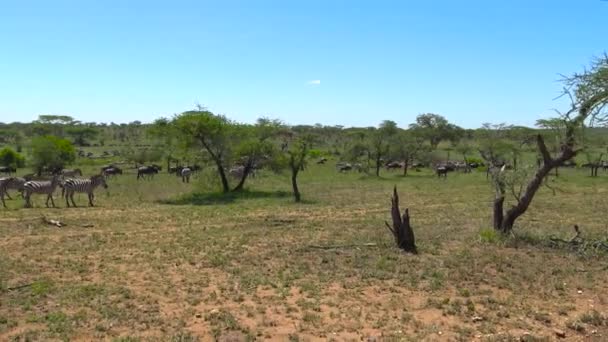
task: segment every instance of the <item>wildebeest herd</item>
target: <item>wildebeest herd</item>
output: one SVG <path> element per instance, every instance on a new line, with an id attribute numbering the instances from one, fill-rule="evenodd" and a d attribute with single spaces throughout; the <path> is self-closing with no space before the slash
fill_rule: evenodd
<path id="1" fill-rule="evenodd" d="M 25 201 L 25 207 L 32 207 L 31 196 L 37 194 L 46 196 L 45 206 L 49 207 L 49 202 L 55 207 L 53 196 L 57 188 L 61 188 L 61 197 L 65 198 L 67 207 L 76 206 L 74 199 L 74 193 L 86 193 L 89 201 L 89 206 L 94 206 L 94 190 L 99 187 L 108 188 L 107 180 L 123 174 L 123 169 L 113 164 L 101 167 L 100 173 L 84 179 L 81 169 L 45 169 L 37 175 L 29 174 L 20 177 L 12 176 L 17 170 L 12 167 L 0 166 L 0 174 L 5 176 L 0 178 L 0 198 L 2 205 L 6 208 L 5 198 L 12 200 L 9 191 L 18 191 Z M 487 177 L 493 169 L 512 168 L 509 164 L 503 161 L 496 161 L 487 165 L 481 162 L 447 161 L 427 165 L 417 162 L 412 162 L 407 165 L 402 161 L 383 161 L 384 169 L 389 170 L 411 168 L 417 171 L 423 167 L 429 167 L 434 171 L 438 178 L 446 178 L 449 172 L 458 171 L 468 173 L 480 167 L 486 167 Z M 169 167 L 167 172 L 181 178 L 182 182 L 189 183 L 192 176 L 201 170 L 200 165 L 195 165 Z M 163 168 L 158 165 L 153 164 L 144 166 L 135 165 L 136 180 L 152 180 Z M 365 169 L 361 163 L 338 162 L 336 166 L 337 171 L 341 173 L 352 171 L 363 172 Z M 579 165 L 584 168 L 589 168 L 597 174 L 597 168 L 608 172 L 608 161 L 593 163 Z M 245 171 L 244 165 L 238 164 L 227 170 L 228 174 L 237 178 L 242 178 Z M 260 165 L 255 165 L 248 170 L 251 177 L 255 177 Z M 563 163 L 562 167 L 573 167 L 577 164 L 571 161 Z M 317 164 L 324 164 L 329 160 L 326 158 L 317 159 Z"/>

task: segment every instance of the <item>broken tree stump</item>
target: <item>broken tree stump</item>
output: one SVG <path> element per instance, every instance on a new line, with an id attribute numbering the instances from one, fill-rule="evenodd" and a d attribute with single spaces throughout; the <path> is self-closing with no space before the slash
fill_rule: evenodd
<path id="1" fill-rule="evenodd" d="M 415 239 L 413 229 L 411 228 L 410 221 L 409 210 L 406 208 L 402 216 L 400 213 L 399 204 L 399 197 L 395 186 L 393 191 L 393 195 L 391 201 L 392 206 L 391 207 L 392 227 L 388 222 L 384 222 L 393 235 L 396 243 L 399 248 L 409 253 L 417 254 L 417 249 L 415 243 Z"/>

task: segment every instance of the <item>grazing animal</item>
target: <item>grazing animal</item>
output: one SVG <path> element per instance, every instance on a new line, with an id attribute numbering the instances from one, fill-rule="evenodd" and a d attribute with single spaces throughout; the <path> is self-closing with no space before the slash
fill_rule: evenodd
<path id="1" fill-rule="evenodd" d="M 231 168 L 228 173 L 232 176 L 237 178 L 241 178 L 242 177 L 245 170 L 245 167 L 243 166 L 238 166 Z"/>
<path id="2" fill-rule="evenodd" d="M 442 165 L 438 166 L 437 165 L 436 170 L 437 175 L 440 179 L 442 177 L 447 178 L 447 174 L 449 170 L 446 166 Z"/>
<path id="3" fill-rule="evenodd" d="M 181 172 L 184 167 L 182 166 L 176 166 L 174 167 L 170 167 L 168 171 L 170 175 L 171 174 L 174 173 L 175 175 L 179 177 L 181 174 Z"/>
<path id="4" fill-rule="evenodd" d="M 325 164 L 327 162 L 327 158 L 322 158 L 318 160 L 317 163 L 318 164 Z"/>
<path id="5" fill-rule="evenodd" d="M 21 193 L 22 197 L 23 195 L 23 190 L 24 190 L 23 186 L 26 181 L 24 178 L 18 177 L 9 177 L 7 178 L 0 178 L 0 182 L 2 182 L 2 185 L 0 187 L 0 192 L 7 196 L 7 198 L 12 200 L 9 193 L 8 194 L 8 190 L 16 190 Z"/>
<path id="6" fill-rule="evenodd" d="M 187 183 L 189 183 L 191 174 L 192 174 L 192 170 L 190 168 L 186 167 L 181 170 L 181 172 L 182 182 Z"/>
<path id="7" fill-rule="evenodd" d="M 349 163 L 345 163 L 347 164 L 338 164 L 337 167 L 339 172 L 344 172 L 349 171 L 353 169 L 353 166 Z"/>
<path id="8" fill-rule="evenodd" d="M 74 200 L 74 193 L 87 193 L 89 201 L 89 206 L 94 206 L 93 202 L 94 196 L 94 189 L 101 185 L 105 189 L 109 188 L 103 175 L 95 175 L 87 179 L 67 179 L 63 185 L 65 192 L 66 205 L 70 208 L 70 201 L 71 199 L 72 207 L 76 207 Z"/>
<path id="9" fill-rule="evenodd" d="M 11 176 L 11 174 L 16 172 L 16 169 L 12 167 L 8 166 L 0 166 L 0 173 L 7 174 L 5 175 Z"/>
<path id="10" fill-rule="evenodd" d="M 386 169 L 389 170 L 394 169 L 398 169 L 403 167 L 403 163 L 398 162 L 394 161 L 392 162 L 390 162 L 385 165 Z"/>
<path id="11" fill-rule="evenodd" d="M 18 179 L 13 177 L 10 177 L 6 178 L 0 178 L 0 199 L 4 208 L 6 208 L 6 206 L 4 198 L 5 194 L 10 200 L 11 198 L 8 193 L 8 189 L 14 188 L 19 185 L 18 180 Z M 23 185 L 21 182 L 21 186 Z"/>
<path id="12" fill-rule="evenodd" d="M 103 170 L 102 173 L 105 177 L 115 176 L 121 174 L 122 174 L 122 169 L 121 169 L 117 167 L 111 167 Z"/>
<path id="13" fill-rule="evenodd" d="M 46 204 L 46 208 L 50 199 L 53 207 L 55 207 L 53 198 L 53 194 L 60 182 L 60 179 L 58 175 L 56 175 L 49 181 L 28 181 L 23 185 L 24 189 L 25 207 L 32 207 L 31 198 L 31 194 L 47 194 Z"/>
<path id="14" fill-rule="evenodd" d="M 137 176 L 137 180 L 141 179 L 140 178 L 144 179 L 147 177 L 148 179 L 152 179 L 156 173 L 157 175 L 159 171 L 156 167 L 152 166 L 143 166 L 138 168 Z"/>
<path id="15" fill-rule="evenodd" d="M 77 168 L 78 169 L 65 169 L 60 172 L 61 176 L 62 176 L 65 178 L 69 177 L 82 176 L 82 172 L 81 169 Z"/>

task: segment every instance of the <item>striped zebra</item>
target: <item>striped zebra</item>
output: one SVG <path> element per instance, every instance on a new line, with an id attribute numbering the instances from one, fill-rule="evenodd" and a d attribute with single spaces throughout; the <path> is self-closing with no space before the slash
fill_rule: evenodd
<path id="1" fill-rule="evenodd" d="M 187 183 L 189 183 L 192 172 L 192 171 L 190 168 L 186 167 L 181 170 L 181 172 L 182 182 Z"/>
<path id="2" fill-rule="evenodd" d="M 23 186 L 26 181 L 24 178 L 18 177 L 10 177 L 6 178 L 0 178 L 0 183 L 3 183 L 0 187 L 0 191 L 3 191 L 3 193 L 9 200 L 13 200 L 8 192 L 8 190 L 16 190 L 21 193 L 22 197 L 23 195 L 23 190 L 24 190 Z"/>
<path id="3" fill-rule="evenodd" d="M 70 207 L 70 199 L 73 207 L 77 206 L 74 201 L 74 193 L 87 193 L 90 207 L 94 206 L 93 202 L 94 196 L 94 189 L 101 185 L 107 190 L 108 186 L 103 175 L 95 175 L 87 179 L 68 179 L 64 182 L 63 186 L 65 191 L 65 196 L 67 207 Z"/>
<path id="4" fill-rule="evenodd" d="M 65 169 L 60 172 L 61 176 L 62 176 L 65 178 L 71 177 L 82 176 L 82 172 L 81 169 L 77 168 L 75 169 Z"/>
<path id="5" fill-rule="evenodd" d="M 46 208 L 50 199 L 53 207 L 55 207 L 53 196 L 53 194 L 60 182 L 60 175 L 56 175 L 49 181 L 28 181 L 24 183 L 24 188 L 25 208 L 32 208 L 31 197 L 32 194 L 47 194 L 46 204 Z"/>
<path id="6" fill-rule="evenodd" d="M 1 201 L 4 208 L 6 208 L 6 204 L 4 199 L 5 195 L 10 199 L 11 199 L 8 193 L 8 189 L 13 188 L 10 186 L 14 183 L 15 179 L 14 177 L 10 177 L 6 178 L 0 178 L 0 201 Z"/>

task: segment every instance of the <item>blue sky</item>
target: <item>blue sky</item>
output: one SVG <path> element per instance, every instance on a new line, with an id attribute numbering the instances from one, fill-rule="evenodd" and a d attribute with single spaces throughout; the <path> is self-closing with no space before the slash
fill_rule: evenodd
<path id="1" fill-rule="evenodd" d="M 118 0 L 90 1 L 0 1 L 0 121 L 29 121 L 41 114 L 71 115 L 83 121 L 126 122 L 137 120 L 146 122 L 193 108 L 198 103 L 238 121 L 251 122 L 261 116 L 279 118 L 291 124 L 321 124 L 369 127 L 389 118 L 404 126 L 414 121 L 417 114 L 427 112 L 439 113 L 460 126 L 474 128 L 486 122 L 532 125 L 538 118 L 553 116 L 552 109 L 563 104 L 554 100 L 561 88 L 558 74 L 577 71 L 608 48 L 608 2 L 597 0 L 515 0 L 341 1 L 335 0 L 267 1 L 131 1 Z"/>

